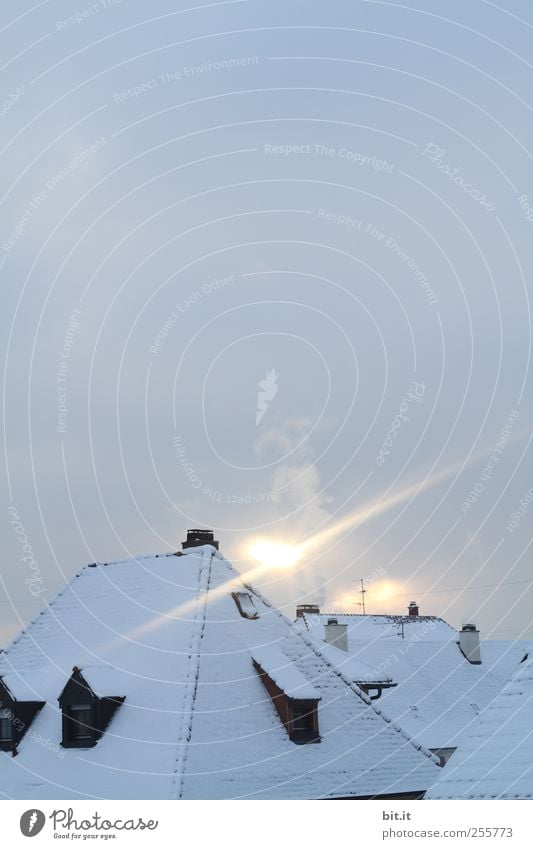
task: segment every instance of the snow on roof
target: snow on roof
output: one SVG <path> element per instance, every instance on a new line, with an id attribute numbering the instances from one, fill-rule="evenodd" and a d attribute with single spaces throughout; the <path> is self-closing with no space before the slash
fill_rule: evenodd
<path id="1" fill-rule="evenodd" d="M 119 670 L 113 667 L 106 665 L 85 665 L 80 670 L 82 676 L 91 689 L 94 694 L 100 697 L 107 697 L 124 695 L 124 692 L 127 686 L 127 681 Z"/>
<path id="2" fill-rule="evenodd" d="M 280 689 L 290 698 L 315 700 L 321 698 L 319 693 L 288 659 L 278 644 L 273 646 L 265 646 L 253 650 L 253 659 Z"/>
<path id="3" fill-rule="evenodd" d="M 463 734 L 469 734 L 478 715 L 503 688 L 510 674 L 531 645 L 529 641 L 506 641 L 486 640 L 481 643 L 482 665 L 469 664 L 459 649 L 457 632 L 439 617 L 405 617 L 352 614 L 306 614 L 296 621 L 317 639 L 324 639 L 324 626 L 333 615 L 340 624 L 348 624 L 348 655 L 355 661 L 366 663 L 381 675 L 389 675 L 397 686 L 384 691 L 379 703 L 408 733 L 431 749 L 456 747 Z"/>
<path id="4" fill-rule="evenodd" d="M 4 674 L 0 672 L 0 678 L 13 698 L 18 701 L 39 701 L 38 693 L 30 680 L 24 680 L 16 672 Z"/>
<path id="5" fill-rule="evenodd" d="M 329 619 L 335 619 L 337 623 L 347 625 L 349 638 L 366 641 L 386 637 L 393 638 L 397 636 L 403 626 L 405 636 L 412 639 L 416 637 L 422 638 L 426 641 L 446 641 L 457 632 L 441 617 L 431 616 L 420 616 L 414 617 L 407 615 L 385 614 L 376 615 L 372 614 L 353 614 L 321 613 L 319 614 L 304 614 L 303 618 L 308 625 L 326 625 Z"/>
<path id="6" fill-rule="evenodd" d="M 231 594 L 240 576 L 213 546 L 205 545 L 181 555 L 150 556 L 84 569 L 0 657 L 0 675 L 13 675 L 30 682 L 36 698 L 46 702 L 19 746 L 17 758 L 0 751 L 0 786 L 5 797 L 21 799 L 104 798 L 251 798 L 310 799 L 425 791 L 438 768 L 428 751 L 416 744 L 343 675 L 258 592 L 249 586 L 258 619 L 242 618 Z M 286 658 L 293 686 L 297 673 L 321 696 L 318 709 L 321 743 L 298 745 L 291 741 L 250 659 L 274 648 Z M 57 700 L 76 665 L 102 694 L 126 697 L 94 749 L 61 749 L 61 715 Z M 112 685 L 115 669 L 120 692 L 102 692 Z"/>
<path id="7" fill-rule="evenodd" d="M 321 655 L 344 674 L 351 682 L 360 683 L 391 683 L 391 677 L 382 671 L 375 669 L 369 664 L 364 662 L 359 658 L 357 658 L 333 645 L 325 643 L 311 635 L 310 638 L 313 642 L 314 646 L 320 650 Z"/>
<path id="8" fill-rule="evenodd" d="M 482 713 L 434 785 L 427 794 L 428 799 L 533 799 L 533 656 L 521 664 L 506 687 Z"/>

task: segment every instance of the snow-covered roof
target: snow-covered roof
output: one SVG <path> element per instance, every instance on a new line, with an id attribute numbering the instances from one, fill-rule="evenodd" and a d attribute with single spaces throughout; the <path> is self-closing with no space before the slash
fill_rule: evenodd
<path id="1" fill-rule="evenodd" d="M 436 616 L 411 616 L 387 614 L 354 614 L 320 613 L 318 614 L 304 614 L 303 618 L 308 626 L 325 626 L 329 620 L 334 620 L 340 625 L 347 625 L 350 639 L 368 642 L 377 638 L 401 636 L 402 625 L 405 637 L 412 641 L 415 637 L 430 642 L 439 642 L 447 640 L 457 632 L 444 620 Z"/>
<path id="2" fill-rule="evenodd" d="M 127 687 L 127 680 L 122 674 L 120 670 L 108 665 L 89 664 L 84 666 L 79 670 L 83 678 L 89 686 L 94 694 L 101 697 L 121 696 Z"/>
<path id="3" fill-rule="evenodd" d="M 248 586 L 258 617 L 251 620 L 241 613 L 232 594 L 240 576 L 211 545 L 189 549 L 183 556 L 152 556 L 85 568 L 0 657 L 0 673 L 31 681 L 32 693 L 46 703 L 18 747 L 17 757 L 0 751 L 0 791 L 6 798 L 191 798 L 271 798 L 304 799 L 420 792 L 432 784 L 438 767 L 428 751 L 416 744 L 334 666 L 323 654 L 259 593 Z M 294 681 L 304 679 L 320 697 L 318 707 L 320 742 L 300 746 L 291 741 L 251 660 L 274 647 L 285 659 Z M 101 694 L 125 697 L 95 748 L 61 749 L 61 716 L 57 700 L 75 666 Z"/>
<path id="4" fill-rule="evenodd" d="M 32 686 L 31 679 L 25 680 L 15 672 L 11 672 L 6 674 L 0 673 L 0 679 L 14 699 L 18 701 L 39 701 L 38 695 L 34 686 Z"/>
<path id="5" fill-rule="evenodd" d="M 253 650 L 252 658 L 271 679 L 290 698 L 299 699 L 320 700 L 320 694 L 309 682 L 306 678 L 288 658 L 281 646 L 277 645 L 265 646 Z"/>
<path id="6" fill-rule="evenodd" d="M 358 684 L 375 683 L 388 683 L 392 681 L 391 676 L 383 672 L 373 668 L 370 664 L 364 662 L 359 658 L 355 657 L 348 652 L 343 651 L 334 645 L 325 643 L 310 635 L 314 648 L 319 649 L 323 657 L 342 672 L 350 681 Z"/>
<path id="7" fill-rule="evenodd" d="M 482 665 L 470 664 L 459 649 L 457 632 L 441 618 L 428 616 L 413 617 L 352 614 L 305 614 L 297 620 L 298 626 L 318 639 L 324 640 L 326 623 L 333 617 L 341 624 L 347 624 L 348 654 L 354 661 L 366 663 L 381 676 L 389 675 L 397 686 L 383 691 L 380 704 L 387 713 L 415 738 L 431 749 L 456 747 L 463 734 L 469 734 L 479 714 L 503 688 L 511 673 L 531 646 L 526 640 L 508 641 L 484 640 L 481 644 Z"/>
<path id="8" fill-rule="evenodd" d="M 506 687 L 481 714 L 436 782 L 427 795 L 429 799 L 533 799 L 533 656 L 521 664 Z"/>

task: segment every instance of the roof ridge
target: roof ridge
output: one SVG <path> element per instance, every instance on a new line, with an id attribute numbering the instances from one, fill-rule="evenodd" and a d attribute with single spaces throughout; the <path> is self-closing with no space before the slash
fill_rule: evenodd
<path id="1" fill-rule="evenodd" d="M 303 616 L 318 616 L 355 617 L 363 619 L 375 618 L 386 619 L 402 619 L 407 621 L 424 620 L 434 620 L 442 622 L 455 630 L 446 620 L 439 616 L 430 614 L 424 615 L 412 616 L 408 614 L 396 613 L 385 613 L 387 614 L 369 613 L 365 614 L 361 613 L 334 612 L 321 611 L 317 614 L 304 613 Z"/>
<path id="2" fill-rule="evenodd" d="M 178 748 L 170 798 L 182 799 L 183 795 L 188 747 L 191 738 L 195 704 L 198 686 L 200 663 L 200 646 L 205 631 L 208 596 L 212 573 L 212 562 L 214 554 L 210 552 L 209 554 L 203 553 L 199 576 L 199 585 L 194 612 L 193 625 L 181 714 L 181 720 L 178 735 Z"/>
<path id="3" fill-rule="evenodd" d="M 237 574 L 241 581 L 242 585 L 251 592 L 267 607 L 280 618 L 281 618 L 283 622 L 292 628 L 294 621 L 284 614 L 278 607 L 274 605 L 257 589 L 252 585 L 243 580 L 241 575 Z"/>
<path id="4" fill-rule="evenodd" d="M 380 708 L 378 708 L 368 696 L 327 658 L 323 654 L 318 646 L 314 644 L 301 630 L 294 630 L 294 634 L 300 638 L 330 669 L 336 675 L 379 716 L 386 722 L 405 739 L 417 750 L 435 763 L 439 763 L 439 760 L 431 751 L 421 744 L 416 742 L 408 733 Z"/>
<path id="5" fill-rule="evenodd" d="M 133 555 L 129 557 L 108 561 L 96 561 L 90 565 L 100 566 L 109 566 L 123 564 L 130 562 L 138 562 L 142 560 L 153 559 L 176 556 L 177 552 L 173 551 L 169 552 Z"/>

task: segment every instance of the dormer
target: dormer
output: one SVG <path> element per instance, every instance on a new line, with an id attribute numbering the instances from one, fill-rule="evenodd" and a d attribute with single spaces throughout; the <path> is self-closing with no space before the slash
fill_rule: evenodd
<path id="1" fill-rule="evenodd" d="M 34 699 L 34 693 L 13 673 L 0 677 L 0 750 L 11 751 L 16 754 L 17 747 L 37 714 L 45 703 Z"/>
<path id="2" fill-rule="evenodd" d="M 291 741 L 298 744 L 319 743 L 318 703 L 321 696 L 277 646 L 267 646 L 255 651 L 252 659 L 253 665 L 279 716 Z"/>
<path id="3" fill-rule="evenodd" d="M 118 672 L 109 666 L 88 666 L 81 669 L 75 666 L 70 678 L 58 699 L 62 714 L 62 747 L 67 748 L 89 748 L 95 746 L 109 724 L 116 710 L 125 701 L 125 696 L 116 695 Z"/>

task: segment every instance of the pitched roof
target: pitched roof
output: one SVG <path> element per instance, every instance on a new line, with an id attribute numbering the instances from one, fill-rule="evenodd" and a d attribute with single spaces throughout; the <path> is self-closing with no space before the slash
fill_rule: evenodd
<path id="1" fill-rule="evenodd" d="M 533 799 L 533 657 L 521 664 L 506 687 L 482 713 L 437 781 L 427 794 L 428 799 Z"/>
<path id="2" fill-rule="evenodd" d="M 503 688 L 510 674 L 531 645 L 529 641 L 504 641 L 486 640 L 481 643 L 482 665 L 469 664 L 458 647 L 458 634 L 448 623 L 437 617 L 379 616 L 356 614 L 306 614 L 296 621 L 315 637 L 324 639 L 324 626 L 333 615 L 340 624 L 348 625 L 348 658 L 366 663 L 380 676 L 389 675 L 398 686 L 384 691 L 379 705 L 411 735 L 430 749 L 456 747 L 462 735 L 469 733 L 479 714 Z"/>
<path id="3" fill-rule="evenodd" d="M 243 586 L 233 568 L 211 545 L 192 549 L 178 559 L 174 555 L 152 556 L 84 569 L 0 658 L 0 674 L 13 674 L 30 683 L 34 697 L 47 701 L 20 745 L 17 758 L 0 752 L 0 786 L 5 797 L 16 798 L 316 798 L 424 791 L 433 781 L 437 768 L 430 754 L 395 725 L 316 648 L 308 637 L 296 633 L 287 619 L 249 586 L 257 619 L 243 617 L 231 593 Z M 59 748 L 61 720 L 57 699 L 76 665 L 95 689 L 109 688 L 116 669 L 119 691 L 111 695 L 126 697 L 98 744 L 92 750 Z M 290 740 L 251 660 L 274 648 L 293 684 L 304 681 L 319 693 L 320 744 L 297 745 Z"/>

